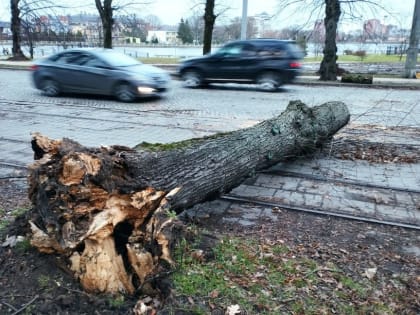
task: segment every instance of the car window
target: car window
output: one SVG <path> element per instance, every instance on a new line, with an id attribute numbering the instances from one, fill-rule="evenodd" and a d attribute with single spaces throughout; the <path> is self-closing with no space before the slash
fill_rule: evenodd
<path id="1" fill-rule="evenodd" d="M 89 56 L 80 52 L 65 52 L 63 53 L 58 55 L 51 59 L 57 63 L 62 64 L 67 64 L 80 65 L 84 63 L 85 63 Z"/>
<path id="2" fill-rule="evenodd" d="M 217 52 L 226 56 L 239 56 L 241 53 L 242 49 L 242 45 L 238 44 L 234 44 L 236 45 L 228 45 L 222 48 Z"/>
<path id="3" fill-rule="evenodd" d="M 133 58 L 122 53 L 117 52 L 110 50 L 111 51 L 107 51 L 99 53 L 98 54 L 99 58 L 103 60 L 104 62 L 116 67 L 123 67 L 128 66 L 137 65 L 141 64 L 141 62 Z"/>
<path id="4" fill-rule="evenodd" d="M 298 45 L 290 43 L 291 44 L 288 44 L 289 49 L 294 58 L 302 58 L 304 57 L 304 53 L 303 51 Z"/>
<path id="5" fill-rule="evenodd" d="M 88 67 L 103 68 L 107 66 L 103 61 L 98 59 L 98 58 L 92 56 L 88 56 L 90 57 L 85 61 L 86 62 L 82 65 Z"/>
<path id="6" fill-rule="evenodd" d="M 250 44 L 247 44 L 239 43 L 237 44 L 232 44 L 221 48 L 218 52 L 218 53 L 228 57 L 235 57 L 252 56 L 256 54 L 256 50 L 254 46 Z"/>
<path id="7" fill-rule="evenodd" d="M 255 47 L 254 46 L 249 44 L 244 44 L 242 48 L 241 55 L 245 57 L 250 57 L 255 56 L 257 52 Z"/>
<path id="8" fill-rule="evenodd" d="M 68 52 L 64 52 L 64 53 L 56 55 L 56 56 L 51 57 L 51 60 L 57 63 L 64 64 L 68 63 L 68 59 L 71 58 L 72 54 Z"/>
<path id="9" fill-rule="evenodd" d="M 90 58 L 90 56 L 86 54 L 78 54 L 80 55 L 76 56 L 68 62 L 76 65 L 84 65 Z"/>
<path id="10" fill-rule="evenodd" d="M 287 50 L 283 47 L 272 46 L 269 46 L 265 47 L 261 47 L 258 52 L 258 55 L 262 57 L 286 57 L 288 54 Z"/>

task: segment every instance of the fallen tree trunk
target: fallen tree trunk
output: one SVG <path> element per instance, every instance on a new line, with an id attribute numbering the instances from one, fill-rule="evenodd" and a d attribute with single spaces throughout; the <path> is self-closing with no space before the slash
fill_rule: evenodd
<path id="1" fill-rule="evenodd" d="M 250 128 L 199 139 L 194 139 L 165 145 L 143 143 L 133 148 L 117 146 L 94 148 L 87 148 L 69 139 L 51 140 L 39 134 L 33 134 L 32 145 L 36 162 L 31 165 L 29 179 L 30 189 L 29 194 L 33 204 L 32 218 L 30 222 L 32 230 L 32 244 L 42 252 L 62 254 L 69 258 L 70 267 L 85 289 L 92 292 L 126 292 L 132 294 L 164 269 L 162 262 L 173 264 L 171 256 L 173 245 L 183 228 L 174 213 L 215 196 L 228 191 L 259 170 L 279 162 L 312 151 L 350 121 L 347 107 L 342 102 L 332 102 L 311 108 L 298 101 L 293 101 L 280 116 L 260 123 Z"/>

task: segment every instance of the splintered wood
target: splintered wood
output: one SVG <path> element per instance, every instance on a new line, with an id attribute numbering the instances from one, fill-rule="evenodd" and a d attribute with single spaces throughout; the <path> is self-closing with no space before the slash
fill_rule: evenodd
<path id="1" fill-rule="evenodd" d="M 311 108 L 299 101 L 293 101 L 280 116 L 262 122 L 252 127 L 210 137 L 165 145 L 148 146 L 141 144 L 134 149 L 121 146 L 87 148 L 70 139 L 52 140 L 38 133 L 32 135 L 32 145 L 35 161 L 30 167 L 29 186 L 29 195 L 33 205 L 31 213 L 32 244 L 42 252 L 61 254 L 67 258 L 71 269 L 86 291 L 111 293 L 122 292 L 133 294 L 165 273 L 175 264 L 172 255 L 174 247 L 183 232 L 183 226 L 174 213 L 224 193 L 241 184 L 243 180 L 260 170 L 272 166 L 280 161 L 312 151 L 348 123 L 350 115 L 346 106 L 339 102 L 331 102 Z"/>

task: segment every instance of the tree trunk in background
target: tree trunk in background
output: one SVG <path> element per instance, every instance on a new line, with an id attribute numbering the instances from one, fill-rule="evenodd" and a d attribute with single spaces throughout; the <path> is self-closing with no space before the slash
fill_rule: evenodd
<path id="1" fill-rule="evenodd" d="M 95 0 L 95 3 L 101 19 L 102 24 L 103 36 L 103 47 L 106 48 L 112 48 L 112 29 L 114 22 L 113 15 L 112 0 L 104 0 L 104 1 L 102 6 L 101 0 Z"/>
<path id="2" fill-rule="evenodd" d="M 20 0 L 11 0 L 11 21 L 12 43 L 12 56 L 9 60 L 27 60 L 27 59 L 24 55 L 21 49 L 21 24 L 19 4 Z"/>
<path id="3" fill-rule="evenodd" d="M 30 224 L 32 229 L 31 243 L 43 253 L 60 253 L 69 259 L 71 269 L 87 291 L 114 293 L 120 291 L 132 294 L 147 285 L 150 279 L 155 279 L 173 265 L 172 256 L 173 249 L 183 229 L 176 216 L 182 210 L 231 190 L 257 171 L 272 166 L 280 161 L 300 156 L 313 150 L 348 123 L 350 116 L 346 105 L 340 102 L 332 102 L 311 108 L 298 101 L 292 101 L 281 115 L 249 128 L 199 139 L 193 139 L 167 145 L 142 143 L 133 149 L 119 146 L 95 148 L 87 148 L 69 139 L 52 140 L 38 134 L 33 135 L 32 145 L 36 161 L 30 166 L 29 195 L 33 205 Z"/>
<path id="4" fill-rule="evenodd" d="M 203 15 L 205 25 L 204 26 L 203 48 L 203 55 L 204 55 L 211 52 L 212 37 L 215 21 L 217 16 L 214 14 L 214 10 L 215 0 L 206 0 L 204 17 Z"/>
<path id="5" fill-rule="evenodd" d="M 323 53 L 324 55 L 321 63 L 319 72 L 320 74 L 320 80 L 327 81 L 333 81 L 337 80 L 337 48 L 336 44 L 337 26 L 341 13 L 339 0 L 325 0 L 325 18 L 324 23 L 326 32 L 325 45 Z"/>
<path id="6" fill-rule="evenodd" d="M 410 35 L 409 46 L 407 50 L 407 54 L 405 66 L 405 77 L 410 78 L 416 78 L 416 69 L 418 53 L 418 48 L 420 36 L 420 0 L 415 0 L 415 6 L 413 16 L 412 26 Z"/>

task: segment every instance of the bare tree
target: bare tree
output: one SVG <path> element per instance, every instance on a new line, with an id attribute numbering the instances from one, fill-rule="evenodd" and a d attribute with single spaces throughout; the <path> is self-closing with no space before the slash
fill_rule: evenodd
<path id="1" fill-rule="evenodd" d="M 140 38 L 141 41 L 146 41 L 147 37 L 147 22 L 140 18 L 135 14 L 129 14 L 127 15 L 123 15 L 118 17 L 118 20 L 123 26 L 124 31 L 123 32 L 124 34 L 132 37 L 136 37 Z"/>
<path id="2" fill-rule="evenodd" d="M 358 15 L 363 15 L 359 13 L 369 7 L 371 8 L 376 7 L 383 10 L 385 9 L 374 0 L 317 0 L 313 1 L 301 0 L 278 0 L 279 7 L 283 9 L 296 5 L 300 8 L 296 10 L 300 12 L 310 9 L 310 18 L 314 16 L 319 16 L 320 12 L 324 11 L 325 40 L 323 52 L 323 59 L 320 65 L 319 74 L 320 72 L 320 79 L 326 81 L 335 81 L 337 78 L 337 51 L 336 40 L 338 23 L 342 15 L 347 14 L 350 18 L 354 18 Z M 357 9 L 359 6 L 360 10 Z"/>
<path id="3" fill-rule="evenodd" d="M 30 49 L 31 58 L 33 58 L 33 42 L 34 24 L 38 16 L 38 12 L 46 12 L 50 10 L 53 14 L 55 8 L 62 8 L 62 6 L 57 5 L 50 0 L 11 0 L 11 20 L 12 42 L 12 60 L 26 60 L 28 59 L 24 54 L 21 47 L 22 41 L 22 33 L 24 33 L 26 38 L 28 41 Z"/>
<path id="4" fill-rule="evenodd" d="M 95 0 L 95 4 L 101 19 L 102 24 L 103 40 L 103 47 L 106 48 L 112 48 L 112 28 L 114 23 L 113 14 L 113 13 L 116 8 L 112 6 L 112 1 L 114 0 Z"/>
<path id="5" fill-rule="evenodd" d="M 340 1 L 338 0 L 325 0 L 325 17 L 324 21 L 325 29 L 325 44 L 323 52 L 323 58 L 320 67 L 319 71 L 320 75 L 320 79 L 326 81 L 335 81 L 337 78 L 337 50 L 336 41 L 337 27 L 339 19 L 341 14 Z"/>
<path id="6" fill-rule="evenodd" d="M 12 57 L 9 59 L 18 60 L 25 60 L 27 59 L 24 54 L 21 48 L 21 21 L 19 4 L 20 0 L 11 0 L 11 21 L 12 43 Z"/>
<path id="7" fill-rule="evenodd" d="M 407 57 L 405 65 L 405 76 L 409 78 L 415 77 L 416 73 L 416 67 L 419 41 L 420 37 L 420 0 L 416 0 L 414 9 L 412 25 L 410 36 L 409 45 L 407 52 Z"/>
<path id="8" fill-rule="evenodd" d="M 192 15 L 188 18 L 189 23 L 190 21 L 191 30 L 193 34 L 194 42 L 194 44 L 197 44 L 202 43 L 203 39 L 204 27 L 204 21 L 201 14 L 198 13 L 198 11 L 193 11 Z"/>
<path id="9" fill-rule="evenodd" d="M 203 47 L 203 56 L 211 51 L 211 45 L 214 25 L 216 20 L 217 16 L 214 12 L 215 0 L 206 0 L 205 7 L 204 15 L 203 17 L 205 25 L 204 26 Z"/>
<path id="10" fill-rule="evenodd" d="M 241 31 L 241 18 L 239 17 L 235 17 L 235 18 L 231 20 L 231 23 L 225 26 L 224 29 L 224 41 L 235 40 L 240 39 Z M 258 34 L 258 31 L 255 18 L 251 17 L 250 16 L 247 20 L 247 38 L 256 38 Z"/>
<path id="11" fill-rule="evenodd" d="M 135 5 L 142 4 L 147 4 L 151 2 L 134 2 L 124 3 L 115 1 L 113 4 L 113 0 L 95 0 L 95 4 L 99 14 L 102 23 L 103 43 L 103 48 L 112 48 L 112 32 L 115 21 L 113 17 L 115 11 Z"/>
<path id="12" fill-rule="evenodd" d="M 211 48 L 213 36 L 213 32 L 215 25 L 216 18 L 223 15 L 227 11 L 231 8 L 226 2 L 222 4 L 220 0 L 217 3 L 217 13 L 215 9 L 216 7 L 216 0 L 207 0 L 203 3 L 202 1 L 197 1 L 192 7 L 192 9 L 201 8 L 204 4 L 204 13 L 203 18 L 204 22 L 203 43 L 203 55 L 207 54 L 207 53 L 211 52 Z"/>
<path id="13" fill-rule="evenodd" d="M 149 29 L 153 29 L 156 30 L 161 28 L 162 23 L 158 16 L 150 14 L 145 17 L 144 18 L 147 24 Z"/>

